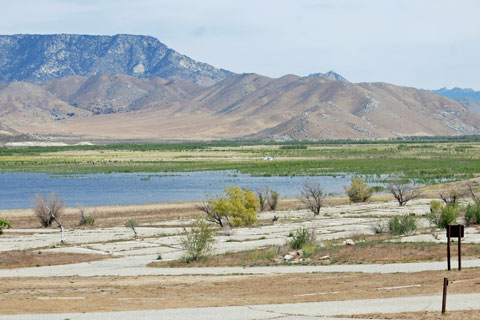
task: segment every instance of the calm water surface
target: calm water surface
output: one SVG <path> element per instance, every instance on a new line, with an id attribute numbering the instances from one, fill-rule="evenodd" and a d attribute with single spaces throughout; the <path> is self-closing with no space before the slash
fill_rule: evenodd
<path id="1" fill-rule="evenodd" d="M 264 190 L 267 186 L 280 193 L 281 197 L 297 197 L 302 184 L 306 181 L 319 182 L 322 186 L 325 194 L 344 194 L 344 186 L 349 184 L 350 176 L 326 176 L 306 177 L 302 176 L 288 177 L 255 177 L 230 171 L 223 171 L 203 172 L 171 173 L 121 173 L 99 174 L 57 175 L 34 173 L 0 173 L 0 209 L 14 209 L 29 208 L 36 193 L 45 193 L 56 192 L 61 196 L 68 206 L 91 206 L 133 204 L 203 200 L 207 194 L 216 195 L 221 193 L 223 189 L 230 185 L 239 186 L 253 190 Z"/>

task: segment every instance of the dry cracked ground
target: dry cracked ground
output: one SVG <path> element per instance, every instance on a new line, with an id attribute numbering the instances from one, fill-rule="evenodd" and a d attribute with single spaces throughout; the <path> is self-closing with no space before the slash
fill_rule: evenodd
<path id="1" fill-rule="evenodd" d="M 202 310 L 206 312 L 209 308 L 266 305 L 280 309 L 288 303 L 293 311 L 303 303 L 312 303 L 307 309 L 317 311 L 308 315 L 287 312 L 284 316 L 271 314 L 270 318 L 288 318 L 328 316 L 377 319 L 479 319 L 480 309 L 475 303 L 463 305 L 455 300 L 456 295 L 469 302 L 480 290 L 480 229 L 469 227 L 463 240 L 463 271 L 446 271 L 444 231 L 431 229 L 425 216 L 429 209 L 429 199 L 418 199 L 400 208 L 394 201 L 330 205 L 322 210 L 322 216 L 314 217 L 309 211 L 293 209 L 261 213 L 259 226 L 238 229 L 228 232 L 219 230 L 215 237 L 214 256 L 204 263 L 189 265 L 177 262 L 184 254 L 180 242 L 184 228 L 192 225 L 195 204 L 162 204 L 145 206 L 96 209 L 97 219 L 93 228 L 67 228 L 65 245 L 61 245 L 59 229 L 54 228 L 42 229 L 36 227 L 31 211 L 1 211 L 0 217 L 8 217 L 13 223 L 13 229 L 6 230 L 0 240 L 0 320 L 21 316 L 40 319 L 40 314 L 76 314 L 100 312 L 147 310 Z M 282 257 L 291 251 L 286 246 L 290 234 L 300 227 L 315 231 L 317 242 L 322 244 L 317 254 L 307 259 L 297 257 L 286 263 Z M 379 225 L 384 225 L 389 218 L 406 214 L 414 215 L 420 228 L 414 234 L 401 237 L 378 233 Z M 451 280 L 447 292 L 452 295 L 447 316 L 440 316 L 441 300 L 435 298 L 441 294 L 444 276 Z M 122 226 L 124 221 L 133 216 L 140 222 L 137 239 L 133 237 L 133 231 Z M 364 305 L 377 305 L 380 299 L 394 299 L 377 309 L 354 309 L 354 304 L 365 299 Z M 335 314 L 327 313 L 320 303 L 345 303 Z M 71 209 L 64 218 L 73 226 L 78 213 Z M 434 297 L 435 303 L 422 305 L 420 297 Z M 456 265 L 456 242 L 452 246 L 454 269 Z M 413 298 L 412 307 L 398 299 Z M 188 318 L 189 311 L 174 316 Z M 231 312 L 231 309 L 219 309 L 214 313 Z M 273 224 L 272 217 L 277 215 L 278 221 Z M 257 318 L 245 314 L 244 319 Z M 224 319 L 235 318 L 227 314 Z"/>

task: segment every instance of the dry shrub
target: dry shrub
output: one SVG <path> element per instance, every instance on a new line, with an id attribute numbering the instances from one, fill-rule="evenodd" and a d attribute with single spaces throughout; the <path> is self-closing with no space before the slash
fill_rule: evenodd
<path id="1" fill-rule="evenodd" d="M 32 205 L 34 213 L 40 222 L 42 227 L 50 227 L 55 220 L 55 218 L 60 220 L 62 215 L 64 211 L 65 206 L 61 198 L 55 193 L 50 193 L 47 200 L 43 194 L 37 194 L 34 200 Z"/>

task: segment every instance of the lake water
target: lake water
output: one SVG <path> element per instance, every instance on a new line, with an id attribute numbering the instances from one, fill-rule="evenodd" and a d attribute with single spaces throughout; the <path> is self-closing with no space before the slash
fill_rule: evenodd
<path id="1" fill-rule="evenodd" d="M 14 209 L 29 208 L 32 200 L 38 192 L 46 194 L 53 192 L 58 193 L 68 206 L 89 206 L 135 204 L 202 200 L 206 198 L 206 194 L 216 195 L 221 193 L 223 189 L 230 185 L 243 187 L 254 191 L 263 190 L 268 187 L 278 192 L 281 197 L 297 197 L 302 184 L 307 181 L 318 182 L 322 187 L 325 194 L 337 195 L 344 194 L 344 186 L 349 184 L 350 176 L 325 176 L 307 177 L 303 176 L 287 177 L 255 177 L 230 171 L 202 172 L 170 173 L 122 173 L 100 174 L 57 175 L 35 173 L 0 173 L 0 209 Z"/>

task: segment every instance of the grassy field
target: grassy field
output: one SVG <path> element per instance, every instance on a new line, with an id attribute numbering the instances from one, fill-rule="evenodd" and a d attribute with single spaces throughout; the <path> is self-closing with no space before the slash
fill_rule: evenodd
<path id="1" fill-rule="evenodd" d="M 474 177 L 480 170 L 480 143 L 476 141 L 423 141 L 359 143 L 321 143 L 267 144 L 231 142 L 205 143 L 143 144 L 118 144 L 97 146 L 45 147 L 10 148 L 0 148 L 0 172 L 42 172 L 56 174 L 130 172 L 175 172 L 217 170 L 233 170 L 259 176 L 282 175 L 324 175 L 349 174 L 370 175 L 376 180 L 382 180 L 382 175 L 400 174 L 423 183 L 437 182 L 442 179 L 461 180 Z M 265 157 L 274 157 L 274 161 L 261 161 Z"/>

